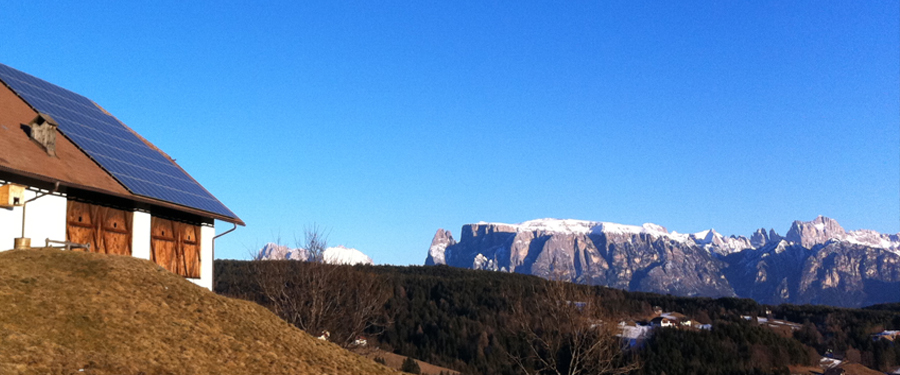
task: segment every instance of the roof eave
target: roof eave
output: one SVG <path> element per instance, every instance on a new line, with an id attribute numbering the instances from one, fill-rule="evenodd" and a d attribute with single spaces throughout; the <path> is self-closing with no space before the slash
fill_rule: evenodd
<path id="1" fill-rule="evenodd" d="M 3 171 L 52 184 L 58 182 L 61 186 L 103 194 L 133 201 L 171 209 L 226 222 L 242 226 L 247 226 L 239 217 L 230 217 L 215 213 L 151 198 L 132 194 L 122 194 L 64 181 L 60 181 L 37 174 L 0 165 L 0 171 Z"/>

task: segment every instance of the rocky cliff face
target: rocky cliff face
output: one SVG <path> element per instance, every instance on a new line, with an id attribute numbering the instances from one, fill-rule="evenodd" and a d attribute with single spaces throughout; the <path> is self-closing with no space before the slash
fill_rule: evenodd
<path id="1" fill-rule="evenodd" d="M 450 231 L 444 231 L 443 229 L 439 229 L 435 236 L 429 249 L 428 255 L 424 265 L 446 264 L 445 255 L 446 248 L 456 244 L 456 241 L 454 240 Z"/>
<path id="2" fill-rule="evenodd" d="M 900 301 L 900 254 L 863 245 L 831 240 L 808 257 L 804 263 L 799 285 L 797 303 L 803 303 L 859 306 Z"/>
<path id="3" fill-rule="evenodd" d="M 735 296 L 752 298 L 764 303 L 816 303 L 846 306 L 855 306 L 900 300 L 900 237 L 869 231 L 846 231 L 832 219 L 821 217 L 809 222 L 794 221 L 786 237 L 782 237 L 773 230 L 758 229 L 749 239 L 742 236 L 724 236 L 711 230 L 690 234 L 671 232 L 655 224 L 635 226 L 590 221 L 545 219 L 516 224 L 484 223 L 464 225 L 459 243 L 447 231 L 439 230 L 430 248 L 426 264 L 446 264 L 459 267 L 531 274 L 543 277 L 608 286 L 623 289 L 690 296 Z"/>
<path id="4" fill-rule="evenodd" d="M 794 302 L 798 293 L 802 267 L 812 251 L 801 246 L 792 244 L 783 239 L 776 242 L 769 242 L 754 250 L 741 252 L 730 255 L 724 259 L 729 266 L 725 270 L 724 275 L 733 285 L 738 296 L 755 299 L 760 302 L 773 304 Z"/>
<path id="5" fill-rule="evenodd" d="M 733 290 L 726 279 L 719 277 L 725 264 L 700 245 L 687 246 L 673 237 L 662 227 L 650 224 L 639 227 L 607 223 L 596 223 L 571 220 L 541 220 L 515 225 L 490 223 L 468 224 L 463 226 L 460 242 L 446 247 L 444 253 L 445 264 L 459 267 L 531 274 L 543 277 L 596 284 L 626 289 L 687 295 L 734 296 Z M 448 241 L 446 231 L 438 231 L 426 262 L 438 259 L 431 251 L 435 244 L 452 243 L 452 238 Z"/>
<path id="6" fill-rule="evenodd" d="M 802 246 L 807 248 L 811 248 L 816 245 L 824 243 L 830 239 L 835 238 L 845 238 L 846 232 L 835 220 L 821 216 L 819 216 L 811 222 L 794 221 L 785 238 L 788 241 Z"/>

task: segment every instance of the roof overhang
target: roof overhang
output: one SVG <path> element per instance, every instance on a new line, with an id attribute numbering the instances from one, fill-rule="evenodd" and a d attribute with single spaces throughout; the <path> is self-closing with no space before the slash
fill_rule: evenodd
<path id="1" fill-rule="evenodd" d="M 4 172 L 6 173 L 20 176 L 52 185 L 59 182 L 60 187 L 66 187 L 109 196 L 130 201 L 182 212 L 202 217 L 210 218 L 243 226 L 247 226 L 241 219 L 229 217 L 222 215 L 189 207 L 137 195 L 117 193 L 69 182 L 56 180 L 43 176 L 25 171 L 18 170 L 0 165 L 0 173 Z"/>

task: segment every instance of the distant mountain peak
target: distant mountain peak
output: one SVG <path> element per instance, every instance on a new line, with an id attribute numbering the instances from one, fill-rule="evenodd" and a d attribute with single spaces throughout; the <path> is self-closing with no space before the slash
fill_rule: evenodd
<path id="1" fill-rule="evenodd" d="M 818 245 L 824 245 L 831 241 L 837 241 L 877 248 L 886 249 L 900 255 L 900 234 L 882 234 L 872 230 L 864 229 L 847 231 L 835 220 L 821 215 L 810 221 L 794 221 L 785 238 L 787 241 L 798 244 L 806 248 L 811 248 Z"/>
<path id="2" fill-rule="evenodd" d="M 823 244 L 833 238 L 842 239 L 846 233 L 836 220 L 826 217 L 820 215 L 811 221 L 794 221 L 785 238 L 789 241 L 800 244 L 805 247 L 810 247 L 819 244 Z"/>
<path id="3" fill-rule="evenodd" d="M 446 264 L 445 255 L 445 251 L 448 246 L 456 245 L 456 241 L 454 240 L 450 231 L 446 231 L 442 228 L 436 232 L 426 258 L 425 265 L 429 265 Z"/>
<path id="4" fill-rule="evenodd" d="M 324 263 L 333 264 L 358 265 L 358 264 L 373 265 L 374 263 L 372 259 L 357 249 L 352 248 L 348 248 L 342 245 L 334 247 L 330 247 L 325 250 L 323 254 Z"/>
<path id="5" fill-rule="evenodd" d="M 712 244 L 718 237 L 723 237 L 712 228 L 707 230 L 699 232 L 692 234 L 694 241 L 700 244 Z"/>
<path id="6" fill-rule="evenodd" d="M 373 260 L 359 250 L 340 245 L 335 247 L 330 247 L 325 250 L 322 255 L 325 263 L 332 264 L 347 264 L 351 265 L 360 264 L 374 264 Z M 301 248 L 290 248 L 286 246 L 273 243 L 267 243 L 256 255 L 255 260 L 287 260 L 308 261 L 310 256 L 308 250 Z"/>
<path id="7" fill-rule="evenodd" d="M 309 257 L 308 253 L 305 249 L 299 248 L 292 249 L 286 246 L 270 242 L 263 246 L 259 251 L 254 260 L 283 260 L 281 259 L 291 260 L 306 261 Z"/>

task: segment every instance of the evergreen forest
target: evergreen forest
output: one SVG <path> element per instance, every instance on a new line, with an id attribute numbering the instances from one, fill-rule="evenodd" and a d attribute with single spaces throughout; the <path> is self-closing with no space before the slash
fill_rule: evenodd
<path id="1" fill-rule="evenodd" d="M 900 304 L 884 304 L 857 310 L 813 305 L 761 305 L 749 299 L 679 297 L 557 282 L 521 274 L 461 269 L 444 266 L 342 266 L 293 261 L 243 261 L 216 260 L 215 291 L 220 294 L 255 301 L 315 336 L 329 330 L 331 341 L 349 348 L 360 335 L 384 350 L 473 375 L 555 373 L 704 374 L 786 374 L 791 366 L 816 366 L 821 356 L 845 359 L 881 371 L 890 371 L 900 366 L 900 347 L 889 340 L 872 338 L 875 332 L 900 329 Z M 646 323 L 659 311 L 680 313 L 699 324 L 709 324 L 710 329 L 656 328 L 649 337 L 632 343 L 615 337 L 618 321 Z M 779 319 L 797 323 L 800 329 L 776 330 L 756 323 L 762 318 Z"/>

